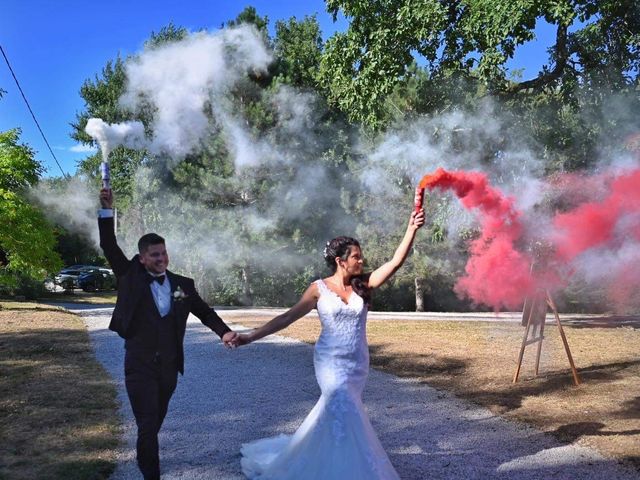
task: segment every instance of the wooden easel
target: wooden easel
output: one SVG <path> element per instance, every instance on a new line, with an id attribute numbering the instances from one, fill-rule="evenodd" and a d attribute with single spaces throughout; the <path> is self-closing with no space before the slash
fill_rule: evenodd
<path id="1" fill-rule="evenodd" d="M 579 385 L 580 381 L 560 319 L 557 308 L 550 294 L 547 290 L 540 290 L 532 297 L 525 299 L 523 310 L 522 323 L 526 327 L 519 355 L 516 371 L 513 379 L 513 383 L 517 383 L 520 372 L 526 345 L 538 343 L 537 348 L 535 368 L 535 376 L 538 376 L 540 356 L 543 342 L 547 307 L 551 309 L 554 314 L 558 329 L 560 333 L 571 368 L 575 385 Z"/>

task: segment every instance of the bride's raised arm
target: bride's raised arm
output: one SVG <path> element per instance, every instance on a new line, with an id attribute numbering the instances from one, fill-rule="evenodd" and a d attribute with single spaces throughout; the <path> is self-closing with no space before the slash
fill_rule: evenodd
<path id="1" fill-rule="evenodd" d="M 417 231 L 425 222 L 423 208 L 418 212 L 413 211 L 410 217 L 406 232 L 400 244 L 397 248 L 392 259 L 373 271 L 369 276 L 368 283 L 369 288 L 376 288 L 380 286 L 392 276 L 403 264 L 407 257 L 415 237 Z"/>
<path id="2" fill-rule="evenodd" d="M 253 330 L 247 334 L 242 334 L 238 335 L 237 340 L 233 342 L 233 346 L 245 345 L 259 339 L 277 332 L 285 328 L 311 311 L 316 306 L 319 295 L 318 286 L 314 283 L 309 286 L 300 299 L 296 304 L 284 313 L 277 316 L 265 324 Z"/>

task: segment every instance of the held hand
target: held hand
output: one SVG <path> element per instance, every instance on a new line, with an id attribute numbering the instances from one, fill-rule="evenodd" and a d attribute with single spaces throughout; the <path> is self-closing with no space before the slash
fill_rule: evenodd
<path id="1" fill-rule="evenodd" d="M 99 195 L 101 207 L 104 209 L 112 209 L 113 201 L 113 193 L 111 189 L 103 188 L 100 191 L 100 195 Z"/>
<path id="2" fill-rule="evenodd" d="M 239 336 L 238 332 L 232 331 L 225 333 L 222 338 L 223 344 L 228 348 L 234 348 L 238 345 L 236 345 L 238 334 Z"/>
<path id="3" fill-rule="evenodd" d="M 247 334 L 241 333 L 243 334 L 239 334 L 236 341 L 237 341 L 237 346 L 246 345 L 247 345 L 252 342 L 251 341 L 250 336 Z"/>
<path id="4" fill-rule="evenodd" d="M 424 225 L 425 221 L 425 213 L 423 207 L 417 212 L 412 210 L 411 216 L 409 220 L 409 228 L 412 228 L 416 230 L 420 228 Z"/>
<path id="5" fill-rule="evenodd" d="M 231 332 L 225 333 L 222 339 L 224 344 L 227 348 L 233 348 L 250 343 L 250 340 L 247 334 L 241 334 L 237 332 Z"/>

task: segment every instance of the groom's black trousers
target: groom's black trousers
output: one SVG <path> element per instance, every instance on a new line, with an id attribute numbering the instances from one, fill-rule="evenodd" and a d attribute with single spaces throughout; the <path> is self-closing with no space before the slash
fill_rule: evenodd
<path id="1" fill-rule="evenodd" d="M 178 364 L 173 352 L 168 352 L 163 347 L 162 352 L 127 350 L 124 361 L 125 383 L 129 397 L 129 401 L 138 426 L 138 439 L 136 445 L 138 464 L 145 480 L 154 480 L 160 478 L 160 461 L 158 451 L 158 434 L 165 416 L 178 379 Z"/>
<path id="2" fill-rule="evenodd" d="M 138 430 L 137 446 L 137 463 L 146 480 L 160 479 L 158 433 L 165 417 L 171 397 L 176 387 L 178 370 L 176 359 L 168 360 L 160 355 L 152 352 L 132 352 L 128 350 L 125 356 L 125 385 L 136 421 Z"/>
<path id="3" fill-rule="evenodd" d="M 125 384 L 137 425 L 137 462 L 145 480 L 158 480 L 160 476 L 158 434 L 166 414 L 171 397 L 176 387 L 178 371 L 178 338 L 175 331 L 175 318 L 172 312 L 161 318 L 156 310 L 155 315 L 144 316 L 138 321 L 136 334 L 125 341 Z"/>

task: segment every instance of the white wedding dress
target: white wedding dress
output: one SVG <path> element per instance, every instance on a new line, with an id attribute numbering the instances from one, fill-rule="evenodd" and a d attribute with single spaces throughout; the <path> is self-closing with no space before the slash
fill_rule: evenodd
<path id="1" fill-rule="evenodd" d="M 241 462 L 243 473 L 251 480 L 378 480 L 399 479 L 376 435 L 365 411 L 361 397 L 368 373 L 369 357 L 366 335 L 367 308 L 359 294 L 352 293 L 347 304 L 321 280 L 316 280 L 320 295 L 317 304 L 317 309 L 322 325 L 322 331 L 314 349 L 314 362 L 316 377 L 321 390 L 320 399 L 295 433 L 262 439 L 243 445 Z"/>

